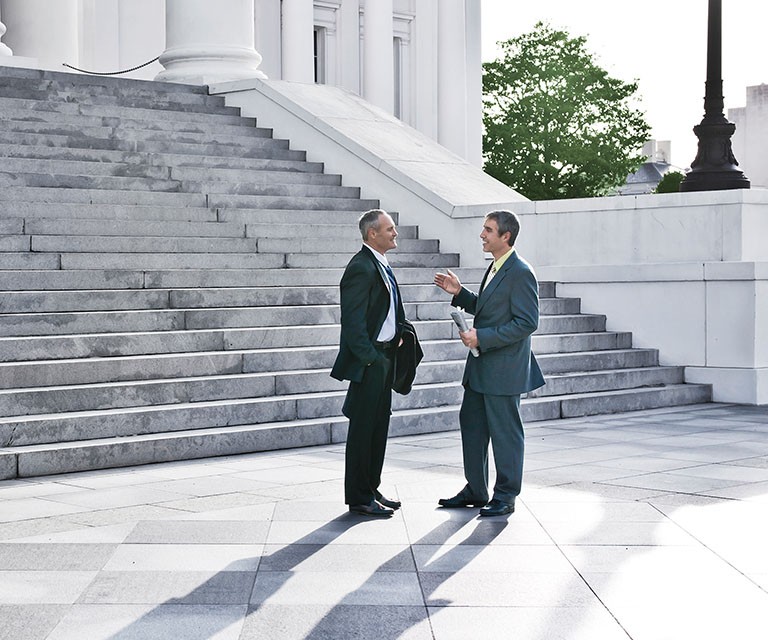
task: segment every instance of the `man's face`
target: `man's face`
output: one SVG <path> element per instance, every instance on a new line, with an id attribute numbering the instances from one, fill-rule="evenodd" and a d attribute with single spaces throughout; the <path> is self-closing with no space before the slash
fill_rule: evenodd
<path id="1" fill-rule="evenodd" d="M 395 224 L 390 215 L 385 213 L 378 216 L 378 227 L 369 229 L 367 240 L 368 244 L 382 254 L 397 247 L 396 239 L 398 235 Z"/>
<path id="2" fill-rule="evenodd" d="M 507 241 L 509 237 L 509 231 L 499 237 L 497 221 L 492 219 L 486 219 L 480 236 L 483 246 L 483 251 L 491 253 L 496 257 L 504 255 L 510 248 Z"/>

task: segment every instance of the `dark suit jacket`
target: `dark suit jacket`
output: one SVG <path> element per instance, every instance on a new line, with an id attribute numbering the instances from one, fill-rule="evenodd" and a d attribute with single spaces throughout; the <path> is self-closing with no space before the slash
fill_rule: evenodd
<path id="1" fill-rule="evenodd" d="M 461 307 L 474 316 L 480 350 L 480 357 L 468 356 L 463 378 L 464 385 L 479 393 L 494 395 L 519 395 L 542 386 L 545 382 L 537 361 L 531 350 L 531 334 L 538 328 L 539 314 L 538 284 L 532 268 L 515 250 L 479 295 L 464 288 L 452 299 L 452 306 Z M 487 271 L 483 283 L 489 277 Z"/>
<path id="2" fill-rule="evenodd" d="M 349 380 L 355 382 L 361 382 L 365 368 L 382 355 L 373 345 L 389 311 L 390 299 L 387 276 L 379 261 L 367 247 L 363 246 L 361 250 L 349 261 L 341 280 L 341 326 L 340 349 L 330 375 L 339 380 Z M 397 327 L 396 339 L 399 339 L 405 317 L 401 296 L 398 288 Z"/>

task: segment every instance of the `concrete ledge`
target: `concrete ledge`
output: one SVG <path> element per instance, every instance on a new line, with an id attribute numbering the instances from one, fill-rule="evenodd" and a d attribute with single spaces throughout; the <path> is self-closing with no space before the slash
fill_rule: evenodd
<path id="1" fill-rule="evenodd" d="M 520 250 L 534 266 L 582 265 L 713 262 L 768 261 L 768 247 L 762 239 L 768 236 L 768 189 L 738 190 L 563 200 L 518 203 L 513 208 L 517 213 L 527 216 L 519 244 Z"/>
<path id="2" fill-rule="evenodd" d="M 713 402 L 721 402 L 723 398 L 730 398 L 729 402 L 754 405 L 768 405 L 768 368 L 752 369 L 722 368 L 710 367 L 686 367 L 685 372 L 686 381 L 713 385 Z"/>
<path id="3" fill-rule="evenodd" d="M 211 85 L 211 95 L 224 95 L 227 106 L 238 106 L 244 116 L 257 117 L 260 125 L 272 128 L 276 137 L 289 138 L 297 148 L 306 149 L 308 161 L 324 161 L 327 172 L 343 174 L 345 182 L 361 186 L 364 198 L 379 198 L 384 209 L 400 211 L 400 223 L 418 224 L 426 237 L 441 237 L 441 250 L 460 253 L 464 265 L 479 265 L 483 260 L 477 237 L 480 231 L 479 220 L 490 210 L 527 202 L 525 198 L 426 136 L 354 94 L 335 87 L 276 81 L 245 80 Z"/>

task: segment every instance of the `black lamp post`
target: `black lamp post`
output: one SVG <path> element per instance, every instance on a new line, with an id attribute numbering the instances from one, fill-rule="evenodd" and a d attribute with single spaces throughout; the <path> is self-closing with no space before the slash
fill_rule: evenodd
<path id="1" fill-rule="evenodd" d="M 709 0 L 707 54 L 707 75 L 705 93 L 705 114 L 703 120 L 693 130 L 699 140 L 697 155 L 691 165 L 691 170 L 680 184 L 680 192 L 750 188 L 750 182 L 739 168 L 732 151 L 731 139 L 736 127 L 725 118 L 724 109 L 722 70 L 722 0 Z"/>

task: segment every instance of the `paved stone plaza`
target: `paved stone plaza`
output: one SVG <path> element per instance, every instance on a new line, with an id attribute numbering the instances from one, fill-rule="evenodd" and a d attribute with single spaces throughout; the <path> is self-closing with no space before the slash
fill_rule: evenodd
<path id="1" fill-rule="evenodd" d="M 454 494 L 462 485 L 460 444 L 458 432 L 391 439 L 385 470 L 384 494 L 400 497 L 405 506 L 386 522 L 348 514 L 342 502 L 343 446 L 335 445 L 0 483 L 0 639 L 5 640 L 227 640 L 323 638 L 387 639 L 646 640 L 765 639 L 768 617 L 768 408 L 709 405 L 531 424 L 527 430 L 526 483 L 514 516 L 478 519 L 474 509 L 446 511 L 436 507 L 437 498 Z"/>

